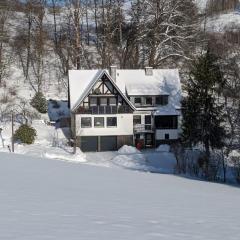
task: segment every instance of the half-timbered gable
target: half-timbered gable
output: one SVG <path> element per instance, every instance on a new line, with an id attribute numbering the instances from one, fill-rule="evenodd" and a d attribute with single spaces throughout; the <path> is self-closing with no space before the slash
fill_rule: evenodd
<path id="1" fill-rule="evenodd" d="M 75 109 L 75 112 L 81 114 L 108 114 L 129 113 L 133 113 L 134 108 L 126 97 L 123 95 L 109 75 L 104 72 L 94 83 L 88 91 Z"/>
<path id="2" fill-rule="evenodd" d="M 95 84 L 88 94 L 81 103 L 77 111 L 79 113 L 105 114 L 130 113 L 134 112 L 133 111 L 128 102 L 124 99 L 120 93 L 106 74 L 104 74 Z"/>

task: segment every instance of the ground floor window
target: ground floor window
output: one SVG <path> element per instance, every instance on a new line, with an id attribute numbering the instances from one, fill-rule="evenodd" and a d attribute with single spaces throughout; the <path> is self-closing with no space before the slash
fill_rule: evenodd
<path id="1" fill-rule="evenodd" d="M 117 117 L 107 117 L 107 127 L 117 127 Z"/>
<path id="2" fill-rule="evenodd" d="M 169 138 L 169 134 L 165 134 L 165 140 L 169 140 L 170 136 Z"/>
<path id="3" fill-rule="evenodd" d="M 92 126 L 92 121 L 91 117 L 81 117 L 81 128 L 91 128 Z"/>
<path id="4" fill-rule="evenodd" d="M 94 127 L 103 128 L 104 126 L 104 117 L 94 117 Z"/>

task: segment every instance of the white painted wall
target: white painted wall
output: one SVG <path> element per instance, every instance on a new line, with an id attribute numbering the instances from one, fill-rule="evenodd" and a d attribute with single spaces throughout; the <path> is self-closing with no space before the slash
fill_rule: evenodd
<path id="1" fill-rule="evenodd" d="M 156 140 L 165 140 L 165 134 L 169 134 L 169 139 L 171 140 L 175 140 L 179 138 L 179 129 L 164 129 L 158 130 L 157 128 L 156 133 Z"/>
<path id="2" fill-rule="evenodd" d="M 76 122 L 77 136 L 104 136 L 125 135 L 133 135 L 133 115 L 131 114 L 127 114 L 107 115 L 90 115 L 86 114 L 82 115 L 78 114 L 77 116 L 76 114 Z M 91 117 L 92 119 L 92 127 L 90 128 L 81 128 L 81 117 Z M 94 127 L 94 117 L 104 117 L 104 123 L 105 121 L 104 128 L 102 128 Z M 107 127 L 107 117 L 117 117 L 117 127 Z"/>

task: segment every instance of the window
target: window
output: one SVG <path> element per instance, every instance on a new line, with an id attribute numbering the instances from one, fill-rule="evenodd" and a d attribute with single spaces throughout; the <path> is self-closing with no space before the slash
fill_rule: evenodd
<path id="1" fill-rule="evenodd" d="M 118 105 L 117 104 L 117 99 L 113 97 L 109 98 L 109 105 L 114 106 Z"/>
<path id="2" fill-rule="evenodd" d="M 146 105 L 152 105 L 152 97 L 146 97 Z"/>
<path id="3" fill-rule="evenodd" d="M 151 124 L 152 123 L 151 119 L 151 115 L 145 115 L 145 124 Z"/>
<path id="4" fill-rule="evenodd" d="M 167 105 L 168 103 L 168 95 L 163 95 L 156 97 L 156 105 Z"/>
<path id="5" fill-rule="evenodd" d="M 104 117 L 94 117 L 94 127 L 103 128 L 104 126 Z"/>
<path id="6" fill-rule="evenodd" d="M 178 127 L 178 117 L 176 116 L 157 116 L 156 115 L 155 120 L 156 129 L 177 129 Z"/>
<path id="7" fill-rule="evenodd" d="M 165 134 L 165 140 L 169 140 L 169 134 Z"/>
<path id="8" fill-rule="evenodd" d="M 102 106 L 106 106 L 107 104 L 107 98 L 100 98 L 100 105 Z"/>
<path id="9" fill-rule="evenodd" d="M 92 126 L 92 121 L 91 117 L 82 117 L 81 120 L 81 128 L 91 128 Z"/>
<path id="10" fill-rule="evenodd" d="M 133 118 L 133 125 L 140 124 L 141 124 L 141 115 L 134 115 Z"/>
<path id="11" fill-rule="evenodd" d="M 138 105 L 141 105 L 142 102 L 140 97 L 135 97 L 134 99 L 134 103 Z"/>
<path id="12" fill-rule="evenodd" d="M 97 106 L 97 98 L 95 97 L 91 97 L 90 100 L 90 106 Z"/>
<path id="13" fill-rule="evenodd" d="M 117 117 L 107 117 L 107 127 L 117 127 Z"/>

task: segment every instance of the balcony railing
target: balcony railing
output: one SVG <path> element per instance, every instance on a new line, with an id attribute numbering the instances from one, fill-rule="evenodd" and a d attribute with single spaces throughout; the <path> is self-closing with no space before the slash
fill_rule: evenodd
<path id="1" fill-rule="evenodd" d="M 154 132 L 154 127 L 152 125 L 148 124 L 144 125 L 146 124 L 137 124 L 135 125 L 134 126 L 134 133 L 138 133 L 149 132 Z"/>
<path id="2" fill-rule="evenodd" d="M 132 113 L 132 109 L 128 106 L 92 106 L 90 107 L 81 107 L 79 108 L 77 113 L 82 114 L 115 114 Z"/>

